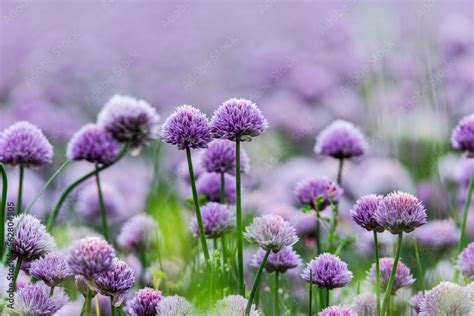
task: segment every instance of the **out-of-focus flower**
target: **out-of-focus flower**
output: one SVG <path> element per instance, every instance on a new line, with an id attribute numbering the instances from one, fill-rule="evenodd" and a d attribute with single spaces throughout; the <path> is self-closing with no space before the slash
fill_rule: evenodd
<path id="1" fill-rule="evenodd" d="M 376 315 L 376 296 L 372 293 L 364 293 L 354 297 L 354 298 L 352 302 L 351 308 L 355 315 L 360 316 L 372 316 Z"/>
<path id="2" fill-rule="evenodd" d="M 320 312 L 319 312 L 318 316 L 354 316 L 359 314 L 356 314 L 352 311 L 350 306 L 341 305 L 337 305 L 335 306 L 331 306 L 324 309 Z"/>
<path id="3" fill-rule="evenodd" d="M 221 175 L 217 173 L 203 173 L 196 182 L 196 187 L 198 195 L 205 195 L 207 202 L 220 202 L 221 180 Z M 235 178 L 229 174 L 224 174 L 224 192 L 225 202 L 229 204 L 234 204 L 236 200 Z"/>
<path id="4" fill-rule="evenodd" d="M 157 290 L 150 288 L 146 287 L 138 291 L 133 298 L 133 299 L 128 302 L 125 308 L 126 314 L 130 316 L 152 316 L 156 315 L 157 311 L 157 304 L 162 300 L 161 292 Z"/>
<path id="5" fill-rule="evenodd" d="M 457 268 L 462 272 L 465 277 L 469 278 L 474 280 L 474 242 L 472 242 L 462 251 L 458 258 L 457 264 Z"/>
<path id="6" fill-rule="evenodd" d="M 40 130 L 34 125 L 25 121 L 21 121 L 12 125 L 3 131 L 0 135 L 0 162 L 14 166 L 33 167 L 38 167 L 52 162 L 53 152 L 53 147 Z"/>
<path id="7" fill-rule="evenodd" d="M 375 218 L 380 225 L 393 234 L 398 234 L 404 232 L 408 233 L 412 231 L 416 228 L 423 225 L 427 222 L 427 217 L 425 209 L 422 203 L 414 196 L 408 193 L 398 191 L 389 194 L 381 201 L 375 213 Z"/>
<path id="8" fill-rule="evenodd" d="M 82 275 L 87 279 L 93 278 L 96 274 L 110 270 L 114 265 L 114 257 L 115 259 L 114 249 L 103 239 L 96 237 L 87 237 L 73 243 L 68 259 L 68 263 L 72 271 L 76 274 Z"/>
<path id="9" fill-rule="evenodd" d="M 35 278 L 44 281 L 49 287 L 55 287 L 67 279 L 72 277 L 73 275 L 68 264 L 64 255 L 59 253 L 50 253 L 44 257 L 31 262 L 29 269 L 30 275 Z"/>
<path id="10" fill-rule="evenodd" d="M 113 265 L 111 269 L 100 273 L 95 276 L 94 281 L 95 286 L 100 294 L 111 297 L 113 301 L 114 306 L 118 306 L 122 304 L 124 296 L 127 292 L 133 285 L 135 281 L 135 272 L 128 264 L 121 260 L 115 258 Z"/>
<path id="11" fill-rule="evenodd" d="M 216 302 L 215 311 L 216 315 L 238 316 L 245 315 L 246 306 L 248 302 L 247 299 L 239 295 L 229 295 L 223 299 Z M 254 305 L 252 305 L 249 315 L 252 316 L 258 316 L 261 314 L 256 310 Z"/>
<path id="12" fill-rule="evenodd" d="M 109 100 L 99 114 L 97 123 L 111 133 L 116 140 L 122 143 L 128 143 L 133 148 L 138 148 L 150 140 L 157 138 L 159 130 L 158 122 L 160 118 L 155 109 L 144 100 L 140 100 L 125 96 L 115 95 Z"/>
<path id="13" fill-rule="evenodd" d="M 379 195 L 374 195 L 372 194 L 361 197 L 356 203 L 350 214 L 353 220 L 360 226 L 368 231 L 374 230 L 379 233 L 384 231 L 384 228 L 374 219 L 374 214 L 383 198 L 383 196 Z"/>
<path id="14" fill-rule="evenodd" d="M 474 311 L 473 299 L 466 288 L 464 288 L 459 285 L 449 282 L 442 282 L 425 294 L 425 298 L 421 304 L 421 309 L 420 316 L 445 315 L 471 315 Z"/>
<path id="15" fill-rule="evenodd" d="M 180 151 L 189 148 L 194 149 L 203 148 L 207 148 L 208 144 L 211 140 L 211 136 L 209 124 L 207 117 L 201 111 L 194 107 L 189 105 L 181 105 L 167 119 L 163 125 L 161 134 L 165 143 L 176 145 Z"/>
<path id="16" fill-rule="evenodd" d="M 450 205 L 450 199 L 449 192 L 447 187 L 444 183 L 422 182 L 417 185 L 416 192 L 416 196 L 422 201 L 426 208 L 429 215 L 435 215 L 433 216 L 444 218 L 449 216 Z"/>
<path id="17" fill-rule="evenodd" d="M 435 266 L 431 268 L 427 268 L 425 274 L 426 287 L 432 287 L 443 281 L 453 280 L 455 275 L 456 270 L 454 264 L 449 260 L 445 259 L 437 262 Z"/>
<path id="18" fill-rule="evenodd" d="M 251 100 L 233 98 L 227 101 L 215 111 L 210 123 L 212 135 L 216 138 L 234 140 L 238 139 L 242 141 L 250 141 L 252 137 L 258 136 L 268 128 L 268 122 L 255 104 Z"/>
<path id="19" fill-rule="evenodd" d="M 339 120 L 332 123 L 318 135 L 314 150 L 316 154 L 330 156 L 339 159 L 351 158 L 363 155 L 366 151 L 367 145 L 363 134 L 351 123 L 346 121 Z"/>
<path id="20" fill-rule="evenodd" d="M 176 296 L 171 296 L 163 297 L 156 307 L 156 311 L 158 316 L 187 316 L 191 312 L 192 306 L 187 300 L 180 296 L 174 295 Z"/>
<path id="21" fill-rule="evenodd" d="M 457 244 L 459 237 L 459 233 L 458 229 L 452 220 L 434 220 L 429 222 L 425 225 L 413 232 L 413 235 L 420 244 L 426 247 L 438 250 L 447 248 Z"/>
<path id="22" fill-rule="evenodd" d="M 59 310 L 68 302 L 68 298 L 65 292 L 62 288 L 56 288 L 52 296 L 50 294 L 50 288 L 42 282 L 35 282 L 37 283 L 30 284 L 20 289 L 15 293 L 14 304 L 14 310 L 18 312 L 21 315 L 53 315 Z"/>
<path id="23" fill-rule="evenodd" d="M 330 290 L 336 288 L 340 288 L 345 286 L 352 280 L 353 274 L 347 269 L 347 264 L 338 257 L 328 253 L 324 253 L 309 262 L 301 274 L 302 278 L 308 282 L 311 282 L 315 284 L 320 288 L 325 288 Z"/>
<path id="24" fill-rule="evenodd" d="M 158 229 L 152 217 L 148 215 L 144 214 L 138 214 L 131 218 L 124 224 L 120 233 L 117 238 L 117 242 L 121 248 L 130 251 L 132 250 L 137 251 L 145 249 L 153 239 L 155 230 Z"/>
<path id="25" fill-rule="evenodd" d="M 465 151 L 468 157 L 474 157 L 474 113 L 463 118 L 459 123 L 454 130 L 452 134 L 451 141 L 454 148 L 458 150 Z"/>
<path id="26" fill-rule="evenodd" d="M 424 299 L 424 295 L 423 291 L 420 291 L 410 299 L 410 306 L 412 307 L 412 311 L 417 315 L 421 312 L 421 305 Z"/>
<path id="27" fill-rule="evenodd" d="M 112 163 L 117 157 L 120 151 L 119 144 L 112 136 L 112 135 L 103 128 L 94 124 L 87 124 L 80 129 L 71 139 L 68 144 L 67 151 L 67 156 L 69 160 L 85 160 L 92 163 L 104 165 Z"/>
<path id="28" fill-rule="evenodd" d="M 392 289 L 393 295 L 398 289 L 412 285 L 416 281 L 413 277 L 409 268 L 400 260 L 399 260 L 395 274 L 395 277 Z M 385 291 L 386 287 L 387 287 L 390 275 L 394 262 L 393 258 L 386 257 L 384 258 L 380 258 L 379 262 L 380 268 L 380 285 L 382 290 Z M 371 281 L 375 282 L 376 274 L 375 262 L 371 267 L 368 273 L 368 277 Z"/>
<path id="29" fill-rule="evenodd" d="M 236 160 L 235 153 L 235 145 L 232 141 L 225 139 L 219 139 L 211 142 L 208 147 L 203 153 L 201 158 L 201 162 L 203 167 L 207 172 L 224 173 L 235 174 L 235 164 Z M 245 151 L 246 150 L 241 149 L 240 155 L 240 159 L 241 173 L 247 173 L 249 168 L 249 159 Z"/>
<path id="30" fill-rule="evenodd" d="M 337 203 L 342 195 L 343 191 L 337 184 L 330 180 L 326 178 L 310 178 L 303 180 L 297 184 L 294 194 L 297 202 L 302 205 L 308 205 L 317 210 L 320 211 L 327 207 L 331 203 L 331 199 L 333 203 Z M 321 199 L 319 205 L 315 205 L 317 199 Z"/>
<path id="31" fill-rule="evenodd" d="M 27 215 L 21 214 L 23 215 L 16 216 L 13 220 L 13 225 L 16 229 L 15 233 L 15 237 L 12 243 L 11 253 L 14 258 L 19 258 L 25 261 L 31 261 L 46 255 L 55 248 L 55 243 L 53 237 L 47 232 L 46 228 L 38 219 L 33 216 L 28 214 Z"/>
<path id="32" fill-rule="evenodd" d="M 291 225 L 280 216 L 276 215 L 266 215 L 261 217 L 256 217 L 250 225 L 246 229 L 244 236 L 250 243 L 255 243 L 265 250 L 271 250 L 276 253 L 285 247 L 291 246 L 298 241 L 295 230 Z"/>
<path id="33" fill-rule="evenodd" d="M 301 259 L 299 255 L 290 247 L 286 247 L 277 252 L 271 252 L 265 264 L 265 270 L 269 273 L 275 272 L 284 273 L 288 270 L 298 267 L 301 263 Z M 265 250 L 259 248 L 253 256 L 251 260 L 250 265 L 254 267 L 259 267 L 264 258 L 265 254 Z"/>
<path id="34" fill-rule="evenodd" d="M 220 236 L 224 233 L 228 231 L 233 227 L 235 222 L 234 217 L 229 210 L 225 205 L 214 202 L 210 202 L 205 205 L 201 208 L 202 221 L 205 234 L 207 238 L 216 238 Z M 195 236 L 199 236 L 198 226 L 196 218 L 194 218 L 192 224 L 193 232 Z"/>
<path id="35" fill-rule="evenodd" d="M 193 168 L 195 180 L 198 180 L 200 176 L 206 172 L 202 165 L 202 156 L 200 152 L 198 152 L 195 156 L 194 152 L 192 155 L 193 163 Z M 190 180 L 188 166 L 186 158 L 185 160 L 181 161 L 177 168 L 177 174 L 185 183 L 189 188 Z"/>

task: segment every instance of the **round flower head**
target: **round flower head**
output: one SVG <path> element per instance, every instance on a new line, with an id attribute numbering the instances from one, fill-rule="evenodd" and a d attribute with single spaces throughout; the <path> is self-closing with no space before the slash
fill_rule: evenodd
<path id="1" fill-rule="evenodd" d="M 384 228 L 374 219 L 374 214 L 383 198 L 383 196 L 379 195 L 374 195 L 372 194 L 361 197 L 357 202 L 350 214 L 353 220 L 360 226 L 368 231 L 372 231 L 374 230 L 379 233 L 384 231 Z"/>
<path id="2" fill-rule="evenodd" d="M 235 164 L 236 160 L 235 153 L 235 145 L 232 141 L 225 139 L 218 139 L 210 143 L 208 149 L 203 153 L 202 158 L 202 165 L 207 172 L 224 173 L 235 174 Z M 249 160 L 247 155 L 245 151 L 241 148 L 240 157 L 241 173 L 247 173 L 249 168 Z"/>
<path id="3" fill-rule="evenodd" d="M 68 144 L 67 151 L 67 158 L 70 160 L 85 160 L 97 164 L 110 164 L 116 159 L 120 151 L 118 142 L 103 128 L 94 124 L 88 124 L 84 126 L 73 136 Z"/>
<path id="4" fill-rule="evenodd" d="M 294 194 L 296 199 L 299 204 L 304 205 L 309 205 L 314 209 L 321 210 L 325 209 L 330 203 L 332 198 L 332 202 L 337 203 L 342 195 L 343 191 L 337 184 L 326 178 L 308 178 L 298 183 L 295 190 Z M 316 201 L 319 205 L 314 205 Z"/>
<path id="5" fill-rule="evenodd" d="M 418 315 L 421 311 L 421 305 L 424 299 L 424 295 L 423 291 L 419 291 L 417 294 L 410 299 L 410 305 L 415 315 Z"/>
<path id="6" fill-rule="evenodd" d="M 329 125 L 328 127 L 321 131 L 317 138 L 316 144 L 314 150 L 317 154 L 329 156 L 340 159 L 356 157 L 363 155 L 366 151 L 367 145 L 364 136 L 352 123 L 341 120 L 337 120 Z"/>
<path id="7" fill-rule="evenodd" d="M 135 281 L 135 272 L 128 264 L 121 260 L 115 258 L 112 269 L 100 273 L 95 276 L 94 280 L 95 286 L 100 294 L 107 296 L 112 297 L 114 306 L 118 306 L 122 304 L 124 297 L 126 293 L 133 285 Z"/>
<path id="8" fill-rule="evenodd" d="M 174 296 L 163 297 L 156 307 L 157 314 L 153 315 L 164 316 L 185 316 L 190 314 L 192 307 L 188 301 L 182 297 L 176 295 Z"/>
<path id="9" fill-rule="evenodd" d="M 86 237 L 73 243 L 68 259 L 68 263 L 73 273 L 82 275 L 87 279 L 92 279 L 97 274 L 111 269 L 114 265 L 114 260 L 115 256 L 113 248 L 103 239 L 96 237 Z"/>
<path id="10" fill-rule="evenodd" d="M 271 250 L 276 253 L 285 247 L 295 244 L 298 240 L 295 230 L 291 225 L 280 216 L 271 214 L 260 217 L 256 217 L 250 225 L 246 229 L 244 235 L 247 240 L 252 243 L 255 243 L 265 250 Z"/>
<path id="11" fill-rule="evenodd" d="M 53 162 L 52 161 L 53 153 L 53 147 L 40 130 L 34 125 L 25 121 L 21 121 L 12 125 L 3 131 L 0 135 L 0 162 L 14 166 L 32 167 L 36 167 Z"/>
<path id="12" fill-rule="evenodd" d="M 180 151 L 187 148 L 196 149 L 203 148 L 207 148 L 208 144 L 211 140 L 211 136 L 209 124 L 207 117 L 201 111 L 194 107 L 189 105 L 181 105 L 167 119 L 163 125 L 161 134 L 165 143 L 176 145 Z"/>
<path id="13" fill-rule="evenodd" d="M 462 287 L 459 285 L 449 282 L 442 282 L 425 294 L 425 298 L 421 304 L 421 311 L 419 315 L 423 316 L 440 315 L 472 315 L 474 312 L 473 297 L 469 294 L 467 289 Z"/>
<path id="14" fill-rule="evenodd" d="M 227 101 L 215 111 L 210 123 L 212 135 L 216 138 L 234 140 L 238 139 L 242 141 L 250 141 L 252 137 L 258 136 L 268 128 L 268 123 L 261 112 L 251 100 L 233 98 Z"/>
<path id="15" fill-rule="evenodd" d="M 404 232 L 410 232 L 427 222 L 427 217 L 425 209 L 422 203 L 414 196 L 408 193 L 398 191 L 389 194 L 381 201 L 375 213 L 375 218 L 378 223 L 393 234 L 398 234 Z"/>
<path id="16" fill-rule="evenodd" d="M 73 276 L 73 274 L 68 264 L 64 255 L 57 253 L 50 253 L 44 257 L 31 262 L 29 269 L 30 275 L 35 278 L 44 281 L 49 287 L 57 287 L 60 283 Z"/>
<path id="17" fill-rule="evenodd" d="M 338 257 L 328 253 L 324 253 L 309 262 L 301 274 L 302 278 L 310 283 L 310 273 L 312 277 L 311 280 L 315 284 L 320 288 L 332 289 L 346 286 L 352 279 L 353 275 L 347 268 L 347 264 Z"/>
<path id="18" fill-rule="evenodd" d="M 360 316 L 371 316 L 376 315 L 376 296 L 372 293 L 364 293 L 355 297 L 352 302 L 351 308 L 355 315 Z"/>
<path id="19" fill-rule="evenodd" d="M 275 253 L 271 252 L 265 264 L 265 270 L 269 273 L 275 272 L 284 273 L 288 270 L 295 268 L 301 264 L 301 259 L 299 255 L 290 247 L 286 247 Z M 254 254 L 250 263 L 254 267 L 259 267 L 265 255 L 265 251 L 263 249 L 259 248 L 255 254 Z"/>
<path id="20" fill-rule="evenodd" d="M 245 315 L 246 306 L 248 302 L 247 299 L 239 295 L 229 295 L 223 299 L 216 302 L 215 309 L 215 314 L 217 315 L 236 316 L 240 316 Z M 252 305 L 249 316 L 258 316 L 261 314 L 256 310 L 254 305 Z"/>
<path id="21" fill-rule="evenodd" d="M 416 240 L 422 245 L 430 248 L 436 250 L 445 249 L 453 246 L 457 244 L 459 238 L 459 234 L 458 229 L 452 220 L 433 220 L 418 229 L 413 233 Z"/>
<path id="22" fill-rule="evenodd" d="M 207 202 L 220 202 L 221 179 L 221 175 L 217 173 L 205 173 L 200 176 L 196 182 L 196 187 L 198 195 L 204 195 Z M 232 175 L 226 174 L 224 176 L 224 198 L 226 203 L 230 204 L 234 204 L 236 200 L 235 178 Z"/>
<path id="23" fill-rule="evenodd" d="M 145 214 L 138 214 L 131 218 L 123 225 L 120 233 L 117 238 L 117 243 L 121 248 L 129 251 L 133 250 L 137 251 L 142 250 L 148 246 L 152 239 L 157 228 L 153 218 Z"/>
<path id="24" fill-rule="evenodd" d="M 158 304 L 162 298 L 160 291 L 155 290 L 147 287 L 142 289 L 137 292 L 132 300 L 128 302 L 125 309 L 128 316 L 153 316 L 157 313 L 156 309 Z"/>
<path id="25" fill-rule="evenodd" d="M 98 115 L 98 124 L 107 130 L 118 141 L 122 143 L 129 143 L 132 148 L 139 148 L 149 140 L 157 138 L 159 129 L 158 123 L 160 118 L 155 109 L 143 100 L 138 100 L 131 97 L 116 95 L 111 98 Z"/>
<path id="26" fill-rule="evenodd" d="M 216 238 L 220 236 L 227 231 L 229 231 L 234 225 L 235 220 L 229 209 L 225 205 L 214 202 L 210 202 L 201 208 L 202 222 L 203 222 L 204 232 L 207 238 Z M 199 236 L 197 221 L 198 220 L 194 219 L 192 225 L 193 232 L 195 236 Z"/>
<path id="27" fill-rule="evenodd" d="M 457 264 L 457 268 L 462 272 L 465 277 L 469 278 L 474 280 L 474 242 L 472 242 L 462 251 L 458 258 Z"/>
<path id="28" fill-rule="evenodd" d="M 15 233 L 15 237 L 12 243 L 11 253 L 14 258 L 20 258 L 24 261 L 31 261 L 46 255 L 55 248 L 55 243 L 53 238 L 47 231 L 44 225 L 42 225 L 39 219 L 31 215 L 23 215 L 16 216 L 13 220 L 13 227 L 16 228 Z"/>
<path id="29" fill-rule="evenodd" d="M 52 296 L 50 296 L 50 288 L 42 282 L 37 282 L 28 285 L 20 289 L 15 293 L 13 309 L 21 315 L 53 315 L 58 311 L 68 302 L 68 298 L 65 292 L 62 288 L 56 288 Z"/>
<path id="30" fill-rule="evenodd" d="M 356 314 L 351 310 L 350 306 L 341 305 L 337 305 L 335 306 L 331 306 L 324 309 L 320 312 L 319 312 L 318 316 L 355 316 L 360 314 Z"/>
<path id="31" fill-rule="evenodd" d="M 468 157 L 474 157 L 474 114 L 470 114 L 462 119 L 459 123 L 454 130 L 452 134 L 451 140 L 453 147 L 457 150 L 465 151 Z"/>
<path id="32" fill-rule="evenodd" d="M 395 293 L 398 289 L 412 285 L 416 281 L 413 277 L 409 268 L 399 259 L 395 275 L 394 285 L 393 283 L 392 293 Z M 387 287 L 391 271 L 394 263 L 394 259 L 386 257 L 379 260 L 380 270 L 380 285 L 382 290 L 385 291 L 386 287 Z M 376 276 L 376 268 L 374 263 L 371 267 L 368 273 L 368 276 L 371 281 L 375 282 Z"/>

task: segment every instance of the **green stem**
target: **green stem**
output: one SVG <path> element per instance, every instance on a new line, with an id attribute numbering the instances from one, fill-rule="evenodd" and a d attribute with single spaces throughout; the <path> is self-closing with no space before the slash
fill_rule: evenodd
<path id="1" fill-rule="evenodd" d="M 0 258 L 3 257 L 4 250 L 5 236 L 5 229 L 6 207 L 7 198 L 8 184 L 8 179 L 6 171 L 4 166 L 1 162 L 0 165 L 0 170 L 2 177 L 2 195 L 0 213 Z"/>
<path id="2" fill-rule="evenodd" d="M 241 296 L 245 297 L 244 273 L 243 262 L 243 250 L 242 221 L 241 198 L 241 184 L 240 161 L 240 141 L 237 137 L 236 142 L 236 172 L 235 176 L 236 182 L 236 221 L 237 243 L 238 268 L 239 284 L 239 292 Z"/>
<path id="3" fill-rule="evenodd" d="M 312 290 L 312 270 L 310 269 L 309 286 L 309 292 L 308 309 L 308 316 L 311 316 L 312 314 L 312 303 L 313 299 Z"/>
<path id="4" fill-rule="evenodd" d="M 344 162 L 344 158 L 340 158 L 339 160 L 339 164 L 337 176 L 337 183 L 340 187 L 342 183 L 342 175 Z"/>
<path id="5" fill-rule="evenodd" d="M 317 246 L 316 254 L 319 255 L 322 253 L 321 245 L 320 223 L 320 214 L 319 210 L 316 210 L 316 232 L 315 230 L 316 248 Z"/>
<path id="6" fill-rule="evenodd" d="M 279 314 L 279 272 L 277 271 L 275 271 L 275 287 L 274 292 L 275 290 L 274 297 L 274 315 L 278 316 Z"/>
<path id="7" fill-rule="evenodd" d="M 470 206 L 474 185 L 474 171 L 471 176 L 467 192 L 464 208 L 463 216 L 459 241 L 457 254 L 459 255 L 462 251 L 464 248 L 465 241 L 466 237 L 466 225 Z"/>
<path id="8" fill-rule="evenodd" d="M 107 216 L 104 201 L 103 195 L 101 187 L 100 180 L 99 171 L 98 173 L 99 166 L 96 165 L 96 169 L 95 176 L 98 195 L 99 204 L 101 217 L 102 233 L 105 239 L 105 240 L 109 242 L 108 226 L 107 221 Z"/>
<path id="9" fill-rule="evenodd" d="M 189 146 L 186 149 L 187 160 L 189 173 L 191 184 L 194 203 L 196 215 L 198 226 L 199 234 L 204 254 L 205 260 L 208 265 L 210 258 L 203 226 L 201 214 L 198 197 L 196 187 L 192 161 L 191 152 Z"/>
<path id="10" fill-rule="evenodd" d="M 88 288 L 86 292 L 86 297 L 85 295 L 83 306 L 80 315 L 83 316 L 88 316 L 90 315 L 91 303 L 92 295 L 92 291 Z M 98 303 L 97 301 L 96 304 Z"/>
<path id="11" fill-rule="evenodd" d="M 328 289 L 326 289 L 326 296 L 325 307 L 326 309 L 329 305 L 330 299 L 329 300 L 330 294 L 330 290 Z"/>
<path id="12" fill-rule="evenodd" d="M 269 248 L 266 252 L 262 261 L 260 264 L 256 274 L 253 286 L 248 300 L 246 308 L 246 314 L 244 315 L 249 315 L 251 310 L 252 305 L 255 295 L 256 291 L 259 286 L 260 281 L 264 266 L 268 258 L 271 251 Z"/>
<path id="13" fill-rule="evenodd" d="M 414 242 L 415 254 L 417 265 L 420 283 L 421 283 L 421 286 L 423 293 L 426 291 L 425 283 L 424 282 L 424 277 L 421 262 L 419 255 L 419 253 L 416 239 L 414 237 Z"/>
<path id="14" fill-rule="evenodd" d="M 379 257 L 378 242 L 378 238 L 377 233 L 374 229 L 373 233 L 374 235 L 374 248 L 375 256 L 376 276 L 376 316 L 380 316 L 380 307 L 381 309 L 380 302 L 380 270 Z"/>
<path id="15" fill-rule="evenodd" d="M 55 287 L 53 286 L 51 286 L 50 291 L 50 297 L 52 297 L 53 296 Z"/>
<path id="16" fill-rule="evenodd" d="M 13 291 L 16 291 L 16 284 L 17 278 L 19 274 L 21 268 L 22 260 L 21 258 L 17 258 L 17 260 L 13 275 L 12 282 L 13 287 Z"/>
<path id="17" fill-rule="evenodd" d="M 220 203 L 222 204 L 226 204 L 225 199 L 225 173 L 221 173 L 220 184 Z"/>
<path id="18" fill-rule="evenodd" d="M 111 315 L 114 316 L 116 315 L 116 308 L 113 304 L 113 300 L 111 296 L 110 298 L 111 310 Z"/>
<path id="19" fill-rule="evenodd" d="M 19 170 L 19 182 L 17 200 L 17 204 L 16 215 L 19 215 L 21 211 L 22 207 L 22 199 L 23 187 L 24 171 L 24 167 L 20 165 Z"/>
<path id="20" fill-rule="evenodd" d="M 382 310 L 381 315 L 384 316 L 386 313 L 388 309 L 390 297 L 392 292 L 393 284 L 395 279 L 395 275 L 399 260 L 401 251 L 403 235 L 402 231 L 401 233 L 398 234 L 398 238 L 395 257 L 394 260 L 393 265 L 387 286 L 385 292 L 382 306 Z"/>

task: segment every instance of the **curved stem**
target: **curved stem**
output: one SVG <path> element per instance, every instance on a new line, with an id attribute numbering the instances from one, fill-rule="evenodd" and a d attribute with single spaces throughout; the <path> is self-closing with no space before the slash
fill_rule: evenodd
<path id="1" fill-rule="evenodd" d="M 398 239 L 397 243 L 396 252 L 392 268 L 388 283 L 385 292 L 382 306 L 382 310 L 381 315 L 385 315 L 388 309 L 390 298 L 392 291 L 395 275 L 399 260 L 401 251 L 402 241 L 403 237 L 403 233 L 402 232 L 398 234 Z"/>
<path id="2" fill-rule="evenodd" d="M 309 292 L 308 309 L 308 316 L 311 316 L 312 314 L 312 303 L 313 299 L 312 290 L 312 270 L 310 269 L 309 286 Z"/>
<path id="3" fill-rule="evenodd" d="M 13 287 L 13 291 L 16 291 L 16 284 L 17 278 L 19 274 L 21 268 L 22 260 L 21 258 L 17 258 L 17 260 L 15 268 L 13 274 L 12 283 Z"/>
<path id="4" fill-rule="evenodd" d="M 241 184 L 240 161 L 240 141 L 237 137 L 236 142 L 236 172 L 235 176 L 236 182 L 236 220 L 237 242 L 238 269 L 239 283 L 239 291 L 240 295 L 245 297 L 244 273 L 243 262 L 243 250 L 242 221 L 241 198 Z"/>
<path id="5" fill-rule="evenodd" d="M 420 283 L 421 283 L 421 287 L 424 294 L 426 290 L 426 289 L 424 281 L 424 277 L 422 267 L 420 258 L 416 239 L 414 237 L 414 242 L 415 254 L 417 265 Z"/>
<path id="6" fill-rule="evenodd" d="M 1 162 L 0 165 L 0 170 L 2 177 L 2 196 L 1 200 L 0 217 L 0 258 L 3 257 L 5 240 L 5 229 L 6 207 L 7 196 L 8 186 L 8 179 L 6 171 L 4 166 Z"/>
<path id="7" fill-rule="evenodd" d="M 103 195 L 101 187 L 100 180 L 99 171 L 98 173 L 99 166 L 96 166 L 96 170 L 95 175 L 97 189 L 98 195 L 99 205 L 101 217 L 102 233 L 104 237 L 105 240 L 109 242 L 108 226 L 107 221 L 107 216 L 104 202 Z"/>
<path id="8" fill-rule="evenodd" d="M 279 272 L 277 271 L 275 271 L 275 287 L 274 292 L 275 290 L 274 297 L 274 315 L 278 316 L 279 314 Z"/>
<path id="9" fill-rule="evenodd" d="M 344 158 L 340 158 L 339 160 L 339 164 L 337 176 L 337 183 L 340 187 L 342 183 L 342 174 L 344 162 Z"/>
<path id="10" fill-rule="evenodd" d="M 246 314 L 244 315 L 249 315 L 250 313 L 253 301 L 256 291 L 259 286 L 260 281 L 264 266 L 269 256 L 271 249 L 268 249 L 266 252 L 262 261 L 260 264 L 256 274 L 253 286 L 248 300 L 246 308 Z"/>
<path id="11" fill-rule="evenodd" d="M 20 165 L 19 170 L 19 182 L 17 198 L 17 202 L 16 215 L 18 215 L 21 213 L 22 205 L 23 186 L 24 172 L 24 167 Z"/>
<path id="12" fill-rule="evenodd" d="M 191 154 L 190 148 L 186 148 L 186 152 L 187 158 L 188 168 L 190 179 L 196 215 L 198 225 L 199 235 L 201 242 L 205 259 L 208 265 L 210 258 L 203 226 L 201 213 L 199 203 L 196 187 Z"/>
<path id="13" fill-rule="evenodd" d="M 373 233 L 374 235 L 374 250 L 375 256 L 376 276 L 376 316 L 379 316 L 381 307 L 380 304 L 380 270 L 379 257 L 378 242 L 378 238 L 377 233 L 374 229 Z"/>

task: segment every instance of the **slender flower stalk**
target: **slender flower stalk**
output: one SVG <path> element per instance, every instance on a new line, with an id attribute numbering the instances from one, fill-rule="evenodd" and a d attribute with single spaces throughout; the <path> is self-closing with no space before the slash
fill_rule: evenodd
<path id="1" fill-rule="evenodd" d="M 379 316 L 381 307 L 380 304 L 380 266 L 379 259 L 378 240 L 377 231 L 373 229 L 374 241 L 374 249 L 375 257 L 376 277 L 376 281 L 375 279 L 376 287 L 376 315 Z"/>
<path id="2" fill-rule="evenodd" d="M 243 269 L 243 245 L 242 238 L 243 240 L 242 231 L 242 221 L 241 198 L 241 191 L 240 162 L 240 140 L 236 139 L 236 175 L 235 180 L 236 178 L 236 221 L 237 243 L 237 249 L 238 271 L 239 291 L 240 295 L 245 296 L 244 272 Z"/>
<path id="3" fill-rule="evenodd" d="M 384 316 L 387 312 L 389 307 L 391 295 L 392 295 L 392 290 L 395 279 L 395 276 L 400 256 L 402 244 L 403 236 L 403 231 L 398 234 L 397 246 L 396 247 L 396 252 L 392 268 L 388 283 L 385 292 L 382 306 L 381 315 Z"/>
<path id="4" fill-rule="evenodd" d="M 424 276 L 420 259 L 419 254 L 416 238 L 414 240 L 414 244 L 415 254 L 417 265 L 420 283 L 421 283 L 421 287 L 424 294 L 426 290 L 426 289 L 424 281 Z"/>
<path id="5" fill-rule="evenodd" d="M 471 200 L 474 187 L 474 171 L 471 176 L 466 196 L 464 208 L 462 221 L 461 226 L 460 237 L 457 251 L 457 255 L 459 255 L 464 248 L 464 246 L 466 239 L 466 227 L 467 219 L 470 207 Z"/>
<path id="6" fill-rule="evenodd" d="M 103 195 L 100 182 L 99 171 L 98 172 L 99 167 L 100 166 L 96 165 L 95 179 L 98 193 L 98 197 L 101 216 L 102 232 L 102 233 L 106 241 L 110 242 L 109 238 L 108 229 L 107 218 Z"/>
<path id="7" fill-rule="evenodd" d="M 279 315 L 279 272 L 277 271 L 275 271 L 275 278 L 274 283 L 275 281 L 274 287 L 275 285 L 274 292 L 274 315 Z"/>
<path id="8" fill-rule="evenodd" d="M 24 172 L 24 167 L 20 165 L 19 168 L 19 184 L 17 198 L 17 202 L 16 215 L 18 215 L 21 213 L 22 205 L 23 186 Z"/>
<path id="9" fill-rule="evenodd" d="M 308 309 L 308 316 L 309 316 L 313 315 L 312 310 L 312 303 L 313 299 L 312 290 L 312 270 L 310 270 L 309 273 L 310 274 L 309 279 L 309 292 Z"/>
<path id="10" fill-rule="evenodd" d="M 8 186 L 8 179 L 6 171 L 4 166 L 1 162 L 0 165 L 0 172 L 2 176 L 2 193 L 0 211 L 0 258 L 3 257 L 4 251 L 5 227 L 6 205 Z"/>
<path id="11" fill-rule="evenodd" d="M 15 268 L 13 274 L 12 281 L 13 287 L 13 291 L 16 291 L 16 281 L 20 271 L 22 263 L 22 258 L 18 257 L 17 260 Z"/>
<path id="12" fill-rule="evenodd" d="M 248 302 L 247 301 L 246 311 L 246 315 L 249 315 L 251 310 L 252 305 L 257 289 L 259 286 L 260 281 L 263 270 L 266 262 L 270 254 L 271 250 L 271 248 L 269 248 L 266 252 L 264 257 L 257 271 L 257 273 L 255 277 L 253 287 L 252 287 Z"/>
<path id="13" fill-rule="evenodd" d="M 344 163 L 344 158 L 339 158 L 339 163 L 337 175 L 337 183 L 340 187 L 342 184 L 342 175 Z"/>
<path id="14" fill-rule="evenodd" d="M 322 253 L 321 240 L 320 224 L 321 218 L 320 213 L 317 209 L 316 212 L 316 232 L 315 230 L 316 248 L 317 246 L 316 254 L 319 255 Z"/>

